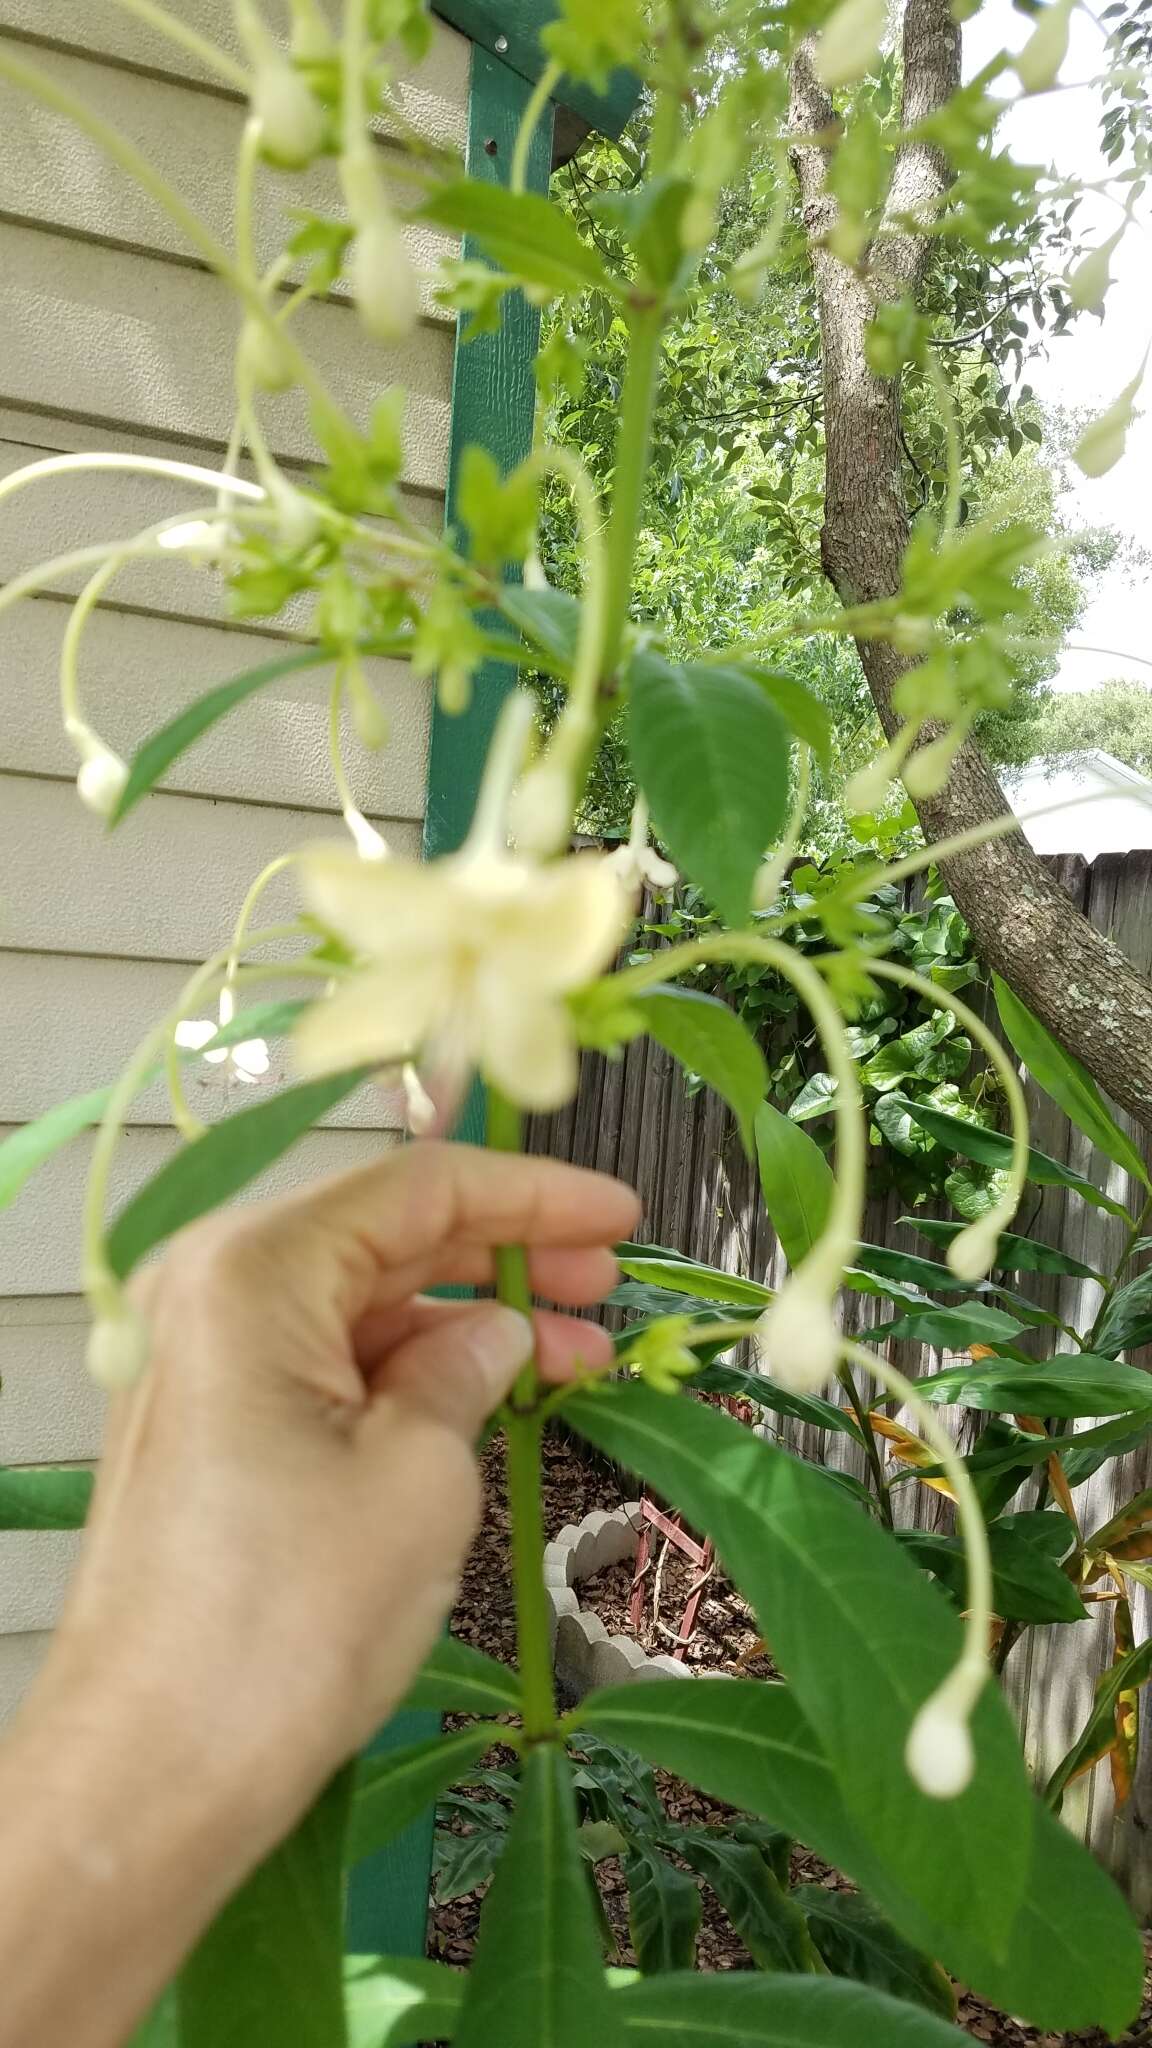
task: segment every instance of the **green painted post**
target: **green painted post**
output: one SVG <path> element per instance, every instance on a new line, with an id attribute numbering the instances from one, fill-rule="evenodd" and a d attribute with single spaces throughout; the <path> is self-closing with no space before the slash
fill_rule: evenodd
<path id="1" fill-rule="evenodd" d="M 517 293 L 508 296 L 501 330 L 456 347 L 446 520 L 453 523 L 460 454 L 472 442 L 485 446 L 506 472 L 531 452 L 535 406 L 533 363 L 539 341 L 539 314 Z M 384 1850 L 356 1867 L 349 1888 L 346 1943 L 351 1953 L 424 1954 L 435 1815 L 430 1811 Z M 433 709 L 423 851 L 429 859 L 453 850 L 462 842 L 470 822 L 488 742 L 501 703 L 515 680 L 515 671 L 505 664 L 487 663 L 475 676 L 473 703 L 465 715 L 450 718 Z M 473 43 L 467 166 L 471 176 L 506 183 L 521 116 L 532 89 L 527 81 L 477 42 Z M 436 1714 L 407 1713 L 397 1716 L 373 1742 L 370 1754 L 433 1737 L 440 1725 Z M 532 189 L 545 190 L 551 165 L 552 115 L 550 109 L 537 128 L 527 176 Z M 477 1142 L 483 1135 L 483 1097 L 475 1087 L 455 1135 L 465 1142 Z M 478 261 L 480 250 L 466 242 L 465 255 Z"/>

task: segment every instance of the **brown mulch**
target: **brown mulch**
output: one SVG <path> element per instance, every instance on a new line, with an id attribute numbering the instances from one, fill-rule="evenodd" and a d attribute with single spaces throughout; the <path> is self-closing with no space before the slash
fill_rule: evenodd
<path id="1" fill-rule="evenodd" d="M 505 1662 L 515 1662 L 515 1627 L 508 1548 L 508 1516 L 501 1445 L 494 1443 L 485 1454 L 486 1512 L 466 1569 L 452 1633 Z M 751 1610 L 719 1571 L 709 1583 L 687 1660 L 695 1669 L 738 1669 L 746 1675 L 770 1676 L 773 1666 L 761 1649 Z M 1115 2044 L 1097 2030 L 1084 2034 L 1054 2034 L 1026 2026 L 960 1989 L 958 2026 L 987 2048 L 1152 2048 L 1152 1936 L 1148 1936 L 1149 1976 L 1141 2019 Z M 548 1537 L 597 1508 L 614 1508 L 624 1497 L 617 1476 L 560 1438 L 545 1440 L 544 1513 Z M 448 1904 L 432 1903 L 429 1955 L 459 1967 L 471 1960 L 483 1896 L 480 1891 Z M 744 1970 L 753 1966 L 711 1891 L 705 1886 L 697 1963 L 706 1971 Z M 670 1553 L 663 1568 L 660 1622 L 653 1624 L 650 1600 L 639 1639 L 652 1654 L 673 1648 L 665 1629 L 678 1627 L 692 1569 Z M 627 1615 L 632 1569 L 627 1563 L 609 1568 L 584 1584 L 581 1598 L 599 1614 L 610 1632 L 631 1633 Z M 733 1811 L 667 1774 L 656 1772 L 657 1785 L 670 1820 L 692 1828 L 721 1822 Z M 597 1866 L 602 1893 L 622 1965 L 634 1960 L 628 1937 L 626 1887 L 617 1859 L 609 1859 Z M 844 1879 L 800 1847 L 793 1852 L 792 1882 L 844 1887 Z M 497 1751 L 488 1762 L 506 1763 Z"/>

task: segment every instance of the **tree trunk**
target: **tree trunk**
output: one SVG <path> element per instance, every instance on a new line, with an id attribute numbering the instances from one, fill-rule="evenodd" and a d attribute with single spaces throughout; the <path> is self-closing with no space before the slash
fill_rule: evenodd
<path id="1" fill-rule="evenodd" d="M 827 250 L 823 240 L 835 217 L 835 201 L 824 187 L 827 152 L 817 138 L 835 129 L 834 107 L 813 73 L 809 43 L 793 59 L 791 109 L 792 155 L 815 280 L 822 345 L 826 455 L 825 505 L 821 549 L 824 570 L 845 606 L 889 598 L 899 590 L 909 527 L 901 454 L 899 381 L 873 376 L 865 356 L 865 332 L 878 296 L 915 295 L 929 245 L 909 225 L 886 229 L 876 241 L 867 282 Z M 1117 1102 L 1152 1129 L 1152 987 L 1082 914 L 1048 873 L 1019 830 L 941 864 L 945 879 L 985 962 L 998 972 Z M 902 126 L 908 130 L 945 102 L 960 84 L 961 37 L 948 0 L 907 0 L 903 33 L 904 87 Z M 916 807 L 929 844 L 1010 813 L 999 784 L 979 746 L 971 741 L 960 752 L 945 790 Z M 906 223 L 926 214 L 946 191 L 951 176 L 943 154 L 924 143 L 905 143 L 897 157 L 887 209 L 889 222 Z M 893 687 L 913 662 L 884 641 L 857 641 L 858 652 L 882 726 L 890 736 L 900 722 L 891 702 Z"/>

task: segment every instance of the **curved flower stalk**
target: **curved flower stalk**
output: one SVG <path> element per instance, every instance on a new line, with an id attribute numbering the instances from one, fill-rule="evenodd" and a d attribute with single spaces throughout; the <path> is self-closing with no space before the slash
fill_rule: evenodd
<path id="1" fill-rule="evenodd" d="M 981 1046 L 996 1071 L 1008 1102 L 1012 1128 L 1012 1155 L 1008 1186 L 1002 1198 L 978 1219 L 959 1232 L 947 1248 L 946 1263 L 958 1278 L 973 1284 L 984 1279 L 995 1262 L 999 1236 L 1010 1225 L 1019 1206 L 1027 1182 L 1029 1162 L 1029 1133 L 1027 1104 L 1016 1067 L 1001 1043 L 978 1013 L 951 992 L 943 990 L 916 971 L 885 960 L 869 960 L 868 972 L 912 990 L 941 1010 L 950 1011 Z"/>
<path id="2" fill-rule="evenodd" d="M 471 832 L 460 852 L 426 865 L 398 859 L 368 865 L 338 848 L 306 849 L 299 857 L 303 894 L 309 909 L 359 953 L 366 964 L 329 1001 L 312 1011 L 296 1032 L 297 1063 L 307 1074 L 333 1071 L 361 1060 L 408 1062 L 418 1053 L 459 1085 L 474 1065 L 521 1109 L 556 1108 L 574 1093 L 577 1076 L 576 1037 L 564 998 L 604 968 L 623 936 L 628 917 L 627 901 L 604 857 L 589 853 L 540 864 L 508 851 L 507 813 L 533 714 L 532 700 L 519 692 L 508 700 L 497 727 Z"/>
<path id="3" fill-rule="evenodd" d="M 374 339 L 395 344 L 413 331 L 419 316 L 419 285 L 383 181 L 367 121 L 365 78 L 369 53 L 367 0 L 346 0 L 342 46 L 342 87 L 340 180 L 355 233 L 350 265 L 353 296 L 362 322 Z"/>
<path id="4" fill-rule="evenodd" d="M 968 1587 L 964 1645 L 959 1661 L 918 1713 L 909 1734 L 905 1755 L 909 1773 L 922 1791 L 934 1798 L 949 1799 L 959 1796 L 970 1782 L 976 1765 L 969 1720 L 989 1678 L 988 1650 L 993 1616 L 993 1580 L 987 1533 L 980 1503 L 967 1468 L 947 1433 L 914 1384 L 883 1359 L 856 1342 L 843 1341 L 842 1353 L 877 1379 L 889 1395 L 914 1412 L 919 1430 L 935 1453 L 953 1491 L 966 1552 Z"/>
<path id="5" fill-rule="evenodd" d="M 780 889 L 798 849 L 808 808 L 811 785 L 811 749 L 801 744 L 798 748 L 797 783 L 791 810 L 780 845 L 772 854 L 765 858 L 755 882 L 753 894 L 754 908 L 761 913 L 767 913 L 775 907 Z"/>
<path id="6" fill-rule="evenodd" d="M 340 663 L 334 677 L 329 700 L 329 756 L 343 819 L 361 859 L 381 863 L 389 858 L 389 847 L 382 835 L 367 819 L 355 799 L 348 777 L 343 755 L 340 726 L 341 712 L 348 672 L 347 663 Z"/>

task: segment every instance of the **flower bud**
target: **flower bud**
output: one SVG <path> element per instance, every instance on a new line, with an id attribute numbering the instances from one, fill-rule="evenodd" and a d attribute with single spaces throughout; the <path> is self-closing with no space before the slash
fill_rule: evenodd
<path id="1" fill-rule="evenodd" d="M 1094 479 L 1106 474 L 1118 463 L 1125 453 L 1127 436 L 1136 416 L 1134 401 L 1143 379 L 1143 366 L 1136 378 L 1128 385 L 1109 409 L 1085 429 L 1072 452 L 1077 465 L 1086 476 Z"/>
<path id="2" fill-rule="evenodd" d="M 77 789 L 80 799 L 89 810 L 106 819 L 112 816 L 129 779 L 129 770 L 126 763 L 110 749 L 94 742 L 77 775 Z"/>
<path id="3" fill-rule="evenodd" d="M 1106 294 L 1113 280 L 1110 273 L 1110 260 L 1124 233 L 1123 225 L 1112 237 L 1083 257 L 1065 279 L 1072 306 L 1082 311 L 1102 311 Z"/>
<path id="4" fill-rule="evenodd" d="M 829 1291 L 822 1285 L 822 1276 L 809 1275 L 802 1267 L 785 1282 L 776 1299 L 756 1323 L 752 1335 L 766 1372 L 784 1389 L 799 1393 L 815 1393 L 833 1377 L 839 1362 L 843 1340 L 833 1316 Z"/>
<path id="5" fill-rule="evenodd" d="M 965 736 L 963 727 L 957 725 L 934 741 L 911 754 L 902 769 L 902 778 L 908 795 L 916 799 L 934 796 L 943 789 L 948 780 L 954 760 Z"/>
<path id="6" fill-rule="evenodd" d="M 984 1279 L 996 1262 L 1001 1226 L 1005 1219 L 997 1206 L 960 1231 L 947 1247 L 946 1265 L 958 1279 L 973 1284 Z"/>
<path id="7" fill-rule="evenodd" d="M 1068 51 L 1071 15 L 1075 0 L 1052 0 L 1042 10 L 1024 47 L 1012 63 L 1020 82 L 1029 93 L 1046 91 L 1055 83 Z"/>
<path id="8" fill-rule="evenodd" d="M 459 716 L 468 711 L 472 700 L 472 671 L 467 665 L 457 662 L 448 662 L 439 669 L 436 682 L 437 700 L 440 709 L 446 716 Z"/>
<path id="9" fill-rule="evenodd" d="M 343 811 L 344 822 L 362 859 L 366 861 L 386 861 L 390 856 L 390 850 L 387 842 L 375 827 L 353 806 L 349 805 Z"/>
<path id="10" fill-rule="evenodd" d="M 237 365 L 241 378 L 249 380 L 256 388 L 274 392 L 289 389 L 295 380 L 292 352 L 285 339 L 270 323 L 249 314 L 244 323 L 237 346 Z"/>
<path id="11" fill-rule="evenodd" d="M 109 1391 L 121 1390 L 135 1383 L 147 1363 L 149 1344 L 148 1330 L 141 1316 L 121 1294 L 112 1303 L 98 1311 L 88 1338 L 86 1357 L 88 1371 L 97 1384 Z"/>
<path id="12" fill-rule="evenodd" d="M 509 816 L 511 835 L 519 850 L 544 858 L 555 853 L 567 842 L 571 826 L 574 803 L 572 779 L 567 767 L 546 755 L 530 768 L 513 794 Z"/>
<path id="13" fill-rule="evenodd" d="M 278 168 L 295 169 L 305 167 L 319 154 L 325 139 L 326 122 L 324 112 L 301 75 L 271 33 L 251 0 L 236 0 L 237 27 L 253 69 L 250 96 L 251 112 L 260 125 L 260 150 L 263 157 Z"/>
<path id="14" fill-rule="evenodd" d="M 843 798 L 844 809 L 849 816 L 872 813 L 880 808 L 886 800 L 892 777 L 889 754 L 887 750 L 849 777 L 844 789 Z"/>
<path id="15" fill-rule="evenodd" d="M 905 1762 L 911 1778 L 927 1796 L 942 1800 L 953 1799 L 963 1793 L 971 1781 L 976 1766 L 967 1708 L 956 1696 L 956 1688 L 947 1680 L 939 1691 L 928 1700 L 917 1715 L 909 1735 L 905 1752 Z"/>
<path id="16" fill-rule="evenodd" d="M 887 21 L 887 0 L 840 0 L 820 34 L 813 57 L 813 68 L 819 81 L 828 89 L 850 85 L 867 74 L 877 62 Z"/>
<path id="17" fill-rule="evenodd" d="M 336 55 L 336 47 L 332 33 L 315 0 L 291 0 L 292 23 L 291 36 L 292 55 L 300 62 L 317 64 L 329 61 Z"/>
<path id="18" fill-rule="evenodd" d="M 341 159 L 341 178 L 351 220 L 356 232 L 348 272 L 356 305 L 366 330 L 376 339 L 390 344 L 403 340 L 414 330 L 420 311 L 418 281 L 381 179 L 369 152 Z"/>
<path id="19" fill-rule="evenodd" d="M 405 1098 L 407 1124 L 412 1135 L 417 1136 L 425 1135 L 435 1127 L 438 1113 L 436 1103 L 423 1086 L 416 1068 L 412 1063 L 405 1063 L 401 1072 L 401 1080 Z"/>
<path id="20" fill-rule="evenodd" d="M 378 751 L 387 745 L 390 734 L 390 721 L 368 683 L 358 660 L 352 657 L 345 664 L 345 683 L 354 729 L 362 745 L 370 751 Z"/>

